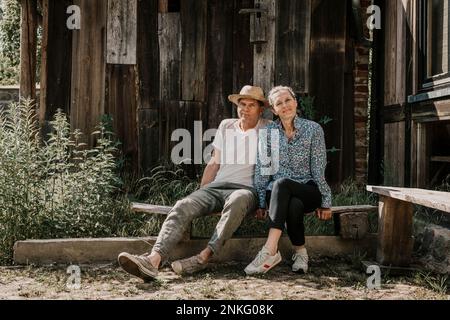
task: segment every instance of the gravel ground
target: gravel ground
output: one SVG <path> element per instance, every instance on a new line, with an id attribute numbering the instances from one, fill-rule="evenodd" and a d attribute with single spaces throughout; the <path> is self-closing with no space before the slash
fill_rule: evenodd
<path id="1" fill-rule="evenodd" d="M 179 277 L 168 267 L 162 269 L 156 281 L 149 283 L 144 283 L 139 279 L 130 276 L 115 265 L 93 266 L 81 266 L 81 289 L 68 289 L 67 284 L 69 276 L 66 266 L 34 267 L 0 267 L 0 299 L 79 299 L 83 300 L 112 299 L 183 299 L 187 300 L 226 299 L 237 300 L 244 299 L 267 300 L 349 299 L 439 299 L 450 300 L 450 293 L 446 288 L 449 282 L 446 277 L 428 275 L 424 273 L 415 273 L 401 277 L 382 276 L 380 290 L 367 290 L 366 283 L 368 277 L 358 263 L 352 263 L 351 259 L 329 259 L 321 258 L 310 261 L 310 272 L 304 276 L 292 273 L 288 265 L 284 262 L 262 277 L 247 277 L 243 271 L 245 264 L 235 263 L 224 265 L 216 265 L 201 273 L 191 276 Z"/>

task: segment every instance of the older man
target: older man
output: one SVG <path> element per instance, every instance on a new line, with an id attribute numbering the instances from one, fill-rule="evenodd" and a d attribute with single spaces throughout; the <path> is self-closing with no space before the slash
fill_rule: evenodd
<path id="1" fill-rule="evenodd" d="M 257 196 L 253 184 L 254 171 L 256 160 L 258 130 L 266 126 L 268 121 L 260 117 L 268 103 L 260 87 L 244 86 L 239 94 L 233 94 L 227 98 L 237 106 L 238 119 L 228 119 L 221 122 L 213 143 L 214 150 L 211 160 L 206 167 L 201 182 L 201 188 L 185 198 L 176 203 L 163 224 L 151 253 L 138 256 L 127 253 L 121 253 L 118 258 L 119 263 L 124 270 L 133 275 L 141 278 L 145 281 L 150 280 L 157 276 L 160 265 L 167 260 L 170 254 L 182 237 L 194 218 L 221 211 L 222 215 L 206 248 L 197 255 L 182 260 L 174 261 L 171 266 L 177 274 L 187 274 L 196 272 L 205 268 L 208 262 L 214 254 L 219 254 L 225 243 L 231 237 L 247 214 L 256 210 L 257 204 Z"/>

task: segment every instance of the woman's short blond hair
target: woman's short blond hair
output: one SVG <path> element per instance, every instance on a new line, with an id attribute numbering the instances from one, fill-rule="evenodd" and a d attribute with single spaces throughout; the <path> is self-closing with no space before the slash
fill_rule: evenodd
<path id="1" fill-rule="evenodd" d="M 275 95 L 276 94 L 281 91 L 286 91 L 291 95 L 294 100 L 297 100 L 296 96 L 292 88 L 287 86 L 277 86 L 273 88 L 272 88 L 269 93 L 268 96 L 269 103 L 272 107 L 274 102 L 273 99 Z"/>

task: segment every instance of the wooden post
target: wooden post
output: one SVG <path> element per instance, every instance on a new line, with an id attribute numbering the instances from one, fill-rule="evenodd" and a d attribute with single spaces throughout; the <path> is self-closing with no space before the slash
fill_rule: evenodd
<path id="1" fill-rule="evenodd" d="M 255 45 L 254 54 L 254 84 L 263 88 L 266 95 L 274 84 L 275 77 L 275 73 L 274 69 L 275 65 L 275 55 L 276 23 L 276 16 L 277 0 L 255 0 L 255 6 L 259 5 L 261 9 L 265 9 L 268 10 L 266 24 L 266 43 L 262 44 L 261 52 L 258 52 L 258 49 Z"/>
<path id="2" fill-rule="evenodd" d="M 413 207 L 412 203 L 407 202 L 380 195 L 379 208 L 378 244 L 377 251 L 377 260 L 381 265 L 392 266 L 407 266 L 410 262 L 413 245 L 412 233 L 413 227 Z"/>
<path id="3" fill-rule="evenodd" d="M 21 22 L 20 69 L 20 97 L 29 98 L 36 100 L 36 56 L 37 34 L 37 0 L 21 0 Z"/>

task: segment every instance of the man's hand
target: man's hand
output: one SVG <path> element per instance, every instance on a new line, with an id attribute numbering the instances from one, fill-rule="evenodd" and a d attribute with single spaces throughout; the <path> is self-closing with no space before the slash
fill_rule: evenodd
<path id="1" fill-rule="evenodd" d="M 321 220 L 330 220 L 332 217 L 332 212 L 330 208 L 318 208 L 317 210 L 316 208 L 316 213 L 317 217 Z"/>
<path id="2" fill-rule="evenodd" d="M 265 209 L 260 208 L 258 210 L 257 208 L 255 215 L 256 219 L 260 220 L 264 220 L 267 216 L 268 212 L 268 210 L 264 208 Z"/>

